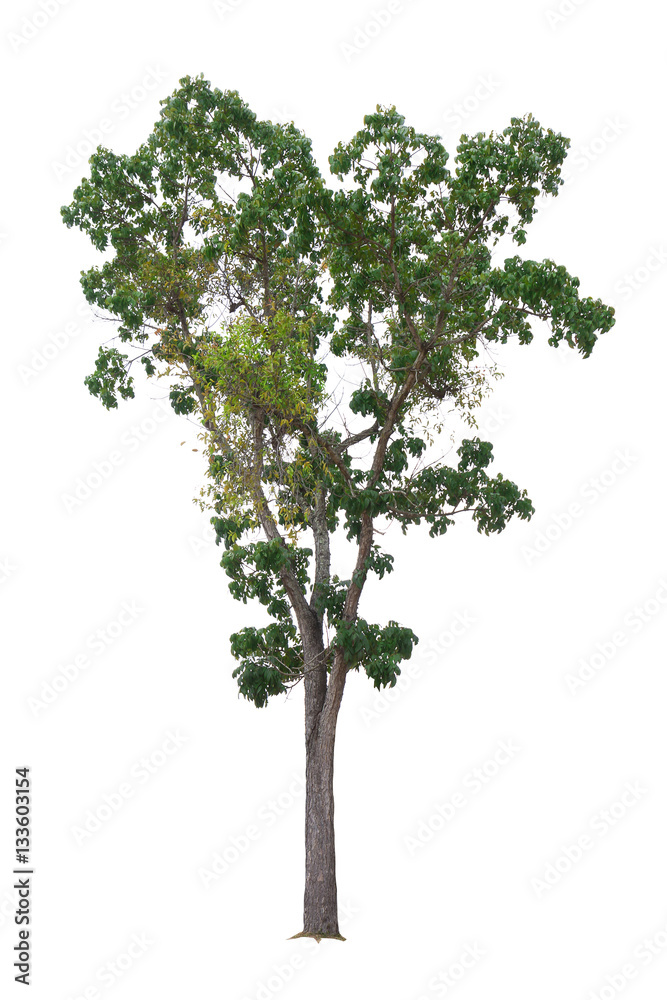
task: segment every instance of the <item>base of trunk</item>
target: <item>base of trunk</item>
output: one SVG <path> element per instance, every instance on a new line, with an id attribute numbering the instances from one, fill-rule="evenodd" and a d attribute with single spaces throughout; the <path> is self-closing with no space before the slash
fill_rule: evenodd
<path id="1" fill-rule="evenodd" d="M 336 934 L 321 932 L 312 932 L 304 930 L 290 937 L 288 940 L 304 937 L 312 937 L 319 943 L 324 938 L 344 941 L 347 939 L 338 933 Z"/>

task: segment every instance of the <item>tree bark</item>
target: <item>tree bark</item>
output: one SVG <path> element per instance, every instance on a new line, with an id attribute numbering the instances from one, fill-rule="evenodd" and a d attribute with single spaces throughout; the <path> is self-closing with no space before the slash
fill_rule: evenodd
<path id="1" fill-rule="evenodd" d="M 340 937 L 338 922 L 334 819 L 333 773 L 334 769 L 334 733 L 318 731 L 316 736 L 306 748 L 306 788 L 305 855 L 304 935 L 317 937 Z"/>
<path id="2" fill-rule="evenodd" d="M 335 850 L 333 777 L 335 730 L 340 698 L 332 714 L 327 696 L 327 675 L 321 623 L 315 621 L 304 640 L 305 678 L 306 767 L 304 929 L 294 937 L 309 936 L 319 940 L 324 937 L 341 939 L 338 922 Z"/>

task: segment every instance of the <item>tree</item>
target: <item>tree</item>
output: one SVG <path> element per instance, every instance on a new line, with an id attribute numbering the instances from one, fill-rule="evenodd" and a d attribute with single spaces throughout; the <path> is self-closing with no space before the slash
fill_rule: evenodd
<path id="1" fill-rule="evenodd" d="M 613 323 L 613 309 L 578 293 L 579 280 L 549 259 L 537 262 L 515 255 L 494 266 L 491 251 L 501 241 L 523 245 L 540 196 L 557 194 L 569 141 L 528 116 L 513 119 L 501 134 L 462 136 L 452 172 L 439 137 L 417 133 L 393 107 L 378 107 L 348 144 L 340 142 L 329 159 L 333 187 L 326 185 L 311 154 L 311 141 L 293 125 L 260 121 L 235 91 L 220 92 L 201 77 L 185 77 L 163 106 L 153 132 L 134 155 L 118 155 L 100 146 L 90 159 L 90 172 L 62 212 L 65 223 L 85 231 L 106 260 L 81 275 L 86 298 L 117 321 L 118 340 L 131 354 L 104 345 L 86 386 L 109 409 L 133 394 L 132 364 L 169 381 L 171 405 L 177 414 L 193 414 L 201 423 L 209 465 L 201 503 L 209 508 L 233 598 L 261 602 L 269 624 L 241 629 L 230 637 L 240 692 L 258 706 L 304 682 L 306 762 L 306 869 L 303 936 L 338 937 L 334 836 L 333 761 L 337 720 L 348 671 L 363 669 L 376 687 L 393 686 L 417 639 L 411 629 L 394 621 L 376 625 L 359 616 L 359 601 L 369 574 L 390 573 L 393 559 L 376 540 L 387 524 L 428 525 L 431 537 L 446 533 L 459 513 L 468 512 L 481 533 L 501 532 L 513 515 L 528 520 L 534 509 L 525 492 L 499 474 L 489 475 L 493 446 L 475 436 L 461 440 L 456 465 L 447 465 L 431 448 L 447 405 L 474 425 L 474 408 L 488 390 L 492 369 L 483 361 L 490 345 L 532 342 L 534 321 L 549 325 L 549 345 L 566 344 L 586 358 Z M 347 577 L 332 572 L 331 538 L 344 532 L 352 550 Z"/>

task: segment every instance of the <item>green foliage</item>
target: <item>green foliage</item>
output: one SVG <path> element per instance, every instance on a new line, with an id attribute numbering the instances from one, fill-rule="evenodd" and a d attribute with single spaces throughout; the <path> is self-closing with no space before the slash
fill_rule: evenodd
<path id="1" fill-rule="evenodd" d="M 568 274 L 564 267 L 558 266 L 551 260 L 536 262 L 515 257 L 506 259 L 504 270 L 495 269 L 491 274 L 489 287 L 501 304 L 488 326 L 486 336 L 488 340 L 499 340 L 504 343 L 512 333 L 516 335 L 521 343 L 529 343 L 533 336 L 527 317 L 531 315 L 546 319 L 550 324 L 553 333 L 548 342 L 555 347 L 564 339 L 569 347 L 576 347 L 584 357 L 589 357 L 596 343 L 598 332 L 608 332 L 614 324 L 614 309 L 606 306 L 598 299 L 580 299 L 577 291 L 579 279 Z"/>
<path id="2" fill-rule="evenodd" d="M 94 373 L 86 377 L 84 381 L 92 395 L 97 396 L 107 409 L 118 408 L 118 397 L 125 399 L 134 398 L 133 380 L 129 373 L 128 364 L 128 356 L 122 354 L 115 348 L 107 348 L 101 347 L 98 356 Z"/>
<path id="3" fill-rule="evenodd" d="M 240 693 L 258 707 L 265 707 L 270 696 L 286 692 L 289 684 L 299 680 L 302 675 L 303 653 L 294 627 L 290 622 L 272 623 L 264 628 L 245 628 L 230 637 L 232 654 L 242 664 L 233 671 L 233 677 L 237 677 Z"/>
<path id="4" fill-rule="evenodd" d="M 394 686 L 400 673 L 399 663 L 404 659 L 410 659 L 415 644 L 420 640 L 409 628 L 402 627 L 392 620 L 384 628 L 374 624 L 370 624 L 360 617 L 353 622 L 340 621 L 336 632 L 334 644 L 342 649 L 345 661 L 350 668 L 357 669 L 361 666 L 378 690 L 383 686 Z"/>
<path id="5" fill-rule="evenodd" d="M 392 510 L 393 517 L 401 524 L 404 533 L 409 524 L 420 524 L 422 519 L 431 525 L 429 532 L 431 536 L 442 535 L 453 522 L 453 514 L 470 510 L 479 532 L 487 534 L 503 530 L 514 513 L 521 519 L 529 519 L 534 509 L 525 492 L 499 474 L 491 479 L 485 470 L 492 460 L 492 444 L 476 439 L 463 441 L 457 452 L 460 457 L 457 469 L 445 466 L 426 468 L 413 477 L 402 499 L 402 506 Z"/>
<path id="6" fill-rule="evenodd" d="M 189 414 L 197 411 L 197 401 L 191 388 L 184 388 L 179 386 L 175 386 L 170 389 L 169 397 L 172 407 L 177 414 Z"/>
<path id="7" fill-rule="evenodd" d="M 243 546 L 235 544 L 229 547 L 222 557 L 221 564 L 232 581 L 229 585 L 230 592 L 237 600 L 247 603 L 248 599 L 256 599 L 267 607 L 270 614 L 274 614 L 274 608 L 279 608 L 278 614 L 282 609 L 282 602 L 275 604 L 275 588 L 282 569 L 288 567 L 293 573 L 305 592 L 308 576 L 308 561 L 312 553 L 310 549 L 284 545 L 281 539 L 276 539 L 266 542 L 254 542 Z"/>
<path id="8" fill-rule="evenodd" d="M 236 477 L 231 466 L 227 471 L 226 495 L 233 501 L 243 490 L 243 483 L 253 462 L 255 440 L 251 425 L 246 416 L 250 412 L 261 412 L 263 424 L 271 433 L 274 441 L 285 443 L 286 437 L 300 434 L 303 428 L 317 422 L 318 409 L 324 398 L 326 366 L 313 360 L 312 329 L 307 321 L 297 320 L 284 310 L 278 310 L 263 322 L 247 316 L 233 321 L 223 335 L 201 341 L 194 359 L 199 368 L 200 378 L 205 390 L 219 401 L 216 411 L 216 424 L 227 445 L 236 457 Z M 300 474 L 302 483 L 311 466 L 306 455 L 299 459 L 295 454 L 291 463 L 283 460 L 284 447 L 276 456 L 279 461 L 272 470 L 276 484 L 294 486 L 295 475 Z M 299 518 L 299 508 L 286 498 L 280 509 L 283 523 Z"/>
<path id="9" fill-rule="evenodd" d="M 363 668 L 376 686 L 395 683 L 400 661 L 410 655 L 416 636 L 398 624 L 370 625 L 357 615 L 357 603 L 369 573 L 382 578 L 394 561 L 375 541 L 375 532 L 396 521 L 403 529 L 424 522 L 432 536 L 442 535 L 464 511 L 484 534 L 502 531 L 513 516 L 527 520 L 534 510 L 525 492 L 501 475 L 489 476 L 493 446 L 476 437 L 460 442 L 456 467 L 426 456 L 451 408 L 470 423 L 495 374 L 483 358 L 487 344 L 530 343 L 541 321 L 549 326 L 549 345 L 564 345 L 589 358 L 599 336 L 614 325 L 613 309 L 579 293 L 579 280 L 554 262 L 508 257 L 500 267 L 492 263 L 492 250 L 505 236 L 522 248 L 541 197 L 557 195 L 569 140 L 526 115 L 497 134 L 462 135 L 453 162 L 439 137 L 415 131 L 394 108 L 377 107 L 349 142 L 339 142 L 328 161 L 337 189 L 327 187 L 313 158 L 310 140 L 294 126 L 259 120 L 235 91 L 220 92 L 201 77 L 186 77 L 165 101 L 152 133 L 132 156 L 99 147 L 63 215 L 64 223 L 81 229 L 107 258 L 80 278 L 87 299 L 112 316 L 128 353 L 104 346 L 86 384 L 108 409 L 133 396 L 132 364 L 139 360 L 148 376 L 167 380 L 173 410 L 198 419 L 209 465 L 200 504 L 210 511 L 234 598 L 259 601 L 272 620 L 265 628 L 245 628 L 231 636 L 240 693 L 260 706 L 304 677 L 303 621 L 329 631 L 320 662 L 329 670 L 336 655 L 350 668 Z M 342 580 L 329 566 L 329 537 L 340 528 L 357 548 L 354 571 Z"/>

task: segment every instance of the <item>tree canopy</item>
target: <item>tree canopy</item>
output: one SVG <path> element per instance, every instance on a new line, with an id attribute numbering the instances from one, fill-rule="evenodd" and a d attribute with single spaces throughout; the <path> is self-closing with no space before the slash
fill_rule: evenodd
<path id="1" fill-rule="evenodd" d="M 469 416 L 488 388 L 487 347 L 514 339 L 526 346 L 546 322 L 550 346 L 564 344 L 586 358 L 614 321 L 612 308 L 579 293 L 579 280 L 551 260 L 533 261 L 515 253 L 498 266 L 491 251 L 502 240 L 522 247 L 541 196 L 557 194 L 569 141 L 526 114 L 497 134 L 462 135 L 453 164 L 439 137 L 417 132 L 394 107 L 377 107 L 349 142 L 339 142 L 329 159 L 330 180 L 325 181 L 313 158 L 310 141 L 295 125 L 259 120 L 236 91 L 217 91 L 203 77 L 186 77 L 165 101 L 153 132 L 132 156 L 100 147 L 90 158 L 90 171 L 62 212 L 65 223 L 85 231 L 105 261 L 81 274 L 86 299 L 118 322 L 118 346 L 103 346 L 86 386 L 109 409 L 131 396 L 137 363 L 151 376 L 166 379 L 173 411 L 200 420 L 208 458 L 208 479 L 202 502 L 210 507 L 232 595 L 240 601 L 258 600 L 268 612 L 268 625 L 241 629 L 230 638 L 240 692 L 259 706 L 304 678 L 308 659 L 304 645 L 314 626 L 327 634 L 318 658 L 321 709 L 332 670 L 363 669 L 376 686 L 393 685 L 417 638 L 404 624 L 366 622 L 357 612 L 367 575 L 391 572 L 393 559 L 377 541 L 378 525 L 428 525 L 431 536 L 446 533 L 458 513 L 469 511 L 480 533 L 501 532 L 512 516 L 528 519 L 534 510 L 524 490 L 498 473 L 491 475 L 492 445 L 475 436 L 461 440 L 455 465 L 432 457 L 428 447 L 447 407 Z M 348 571 L 342 578 L 331 570 L 330 536 L 340 529 L 354 548 Z"/>

